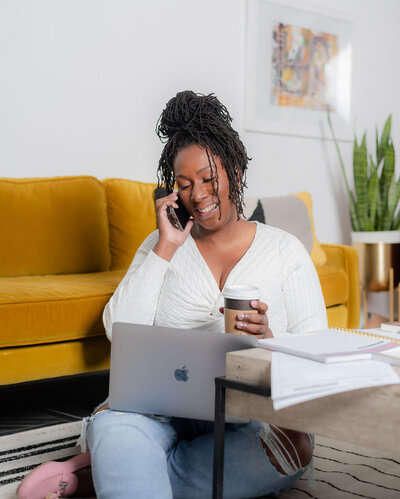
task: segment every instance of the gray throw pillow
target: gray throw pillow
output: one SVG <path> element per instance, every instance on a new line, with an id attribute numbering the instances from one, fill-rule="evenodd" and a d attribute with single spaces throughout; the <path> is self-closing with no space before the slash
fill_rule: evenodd
<path id="1" fill-rule="evenodd" d="M 247 220 L 255 220 L 286 231 L 297 237 L 303 244 L 310 254 L 313 247 L 313 237 L 311 223 L 305 203 L 295 196 L 288 195 L 286 196 L 258 198 L 245 198 L 245 203 L 244 214 Z"/>

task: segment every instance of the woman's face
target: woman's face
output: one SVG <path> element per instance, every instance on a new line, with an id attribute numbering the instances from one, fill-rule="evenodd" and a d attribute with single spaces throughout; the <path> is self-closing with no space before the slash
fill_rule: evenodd
<path id="1" fill-rule="evenodd" d="M 203 228 L 211 231 L 218 230 L 226 224 L 237 220 L 237 215 L 236 208 L 229 198 L 229 182 L 226 171 L 223 167 L 220 159 L 216 155 L 214 158 L 217 169 L 218 181 L 217 186 L 215 167 L 211 170 L 206 150 L 195 144 L 180 150 L 176 156 L 174 163 L 174 172 L 180 199 L 194 220 Z M 221 216 L 220 220 L 219 199 L 220 200 Z"/>

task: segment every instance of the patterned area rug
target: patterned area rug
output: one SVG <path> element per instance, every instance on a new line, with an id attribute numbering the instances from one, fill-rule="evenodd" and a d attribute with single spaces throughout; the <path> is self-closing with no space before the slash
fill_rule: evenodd
<path id="1" fill-rule="evenodd" d="M 354 499 L 358 498 L 371 499 L 393 499 L 400 498 L 400 455 L 394 456 L 380 451 L 320 437 L 316 437 L 313 461 L 314 461 L 316 488 L 309 487 L 307 476 L 297 481 L 293 488 L 280 494 L 279 499 Z"/>
<path id="2" fill-rule="evenodd" d="M 307 477 L 298 480 L 293 488 L 280 494 L 279 499 L 356 499 L 360 498 L 371 499 L 393 499 L 400 498 L 400 456 L 394 456 L 378 451 L 316 436 L 316 443 L 314 453 L 314 461 L 316 488 L 310 487 Z M 4 436 L 0 438 L 0 499 L 16 499 L 15 491 L 21 479 L 36 466 L 50 460 L 66 458 L 79 452 L 76 442 L 81 428 L 81 422 L 77 421 Z"/>

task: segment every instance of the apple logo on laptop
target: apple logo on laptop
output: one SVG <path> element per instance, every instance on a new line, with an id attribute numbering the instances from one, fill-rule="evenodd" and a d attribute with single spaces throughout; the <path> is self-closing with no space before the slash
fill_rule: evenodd
<path id="1" fill-rule="evenodd" d="M 182 368 L 178 369 L 175 370 L 174 375 L 176 380 L 185 382 L 188 381 L 188 370 L 185 365 Z"/>

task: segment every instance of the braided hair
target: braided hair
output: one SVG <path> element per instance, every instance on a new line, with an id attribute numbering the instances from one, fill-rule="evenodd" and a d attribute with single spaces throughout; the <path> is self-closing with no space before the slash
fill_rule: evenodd
<path id="1" fill-rule="evenodd" d="M 175 181 L 173 165 L 178 152 L 188 146 L 195 144 L 200 146 L 206 151 L 212 175 L 216 177 L 216 194 L 220 205 L 218 194 L 219 185 L 216 165 L 214 157 L 219 157 L 227 174 L 229 182 L 229 198 L 236 208 L 238 217 L 243 213 L 243 190 L 246 185 L 246 171 L 249 158 L 237 132 L 231 126 L 232 119 L 227 109 L 217 98 L 214 94 L 205 95 L 196 93 L 192 91 L 184 91 L 179 93 L 168 102 L 157 122 L 156 132 L 161 141 L 165 144 L 159 163 L 157 174 L 158 180 L 158 185 L 164 184 L 169 194 L 173 192 Z"/>

